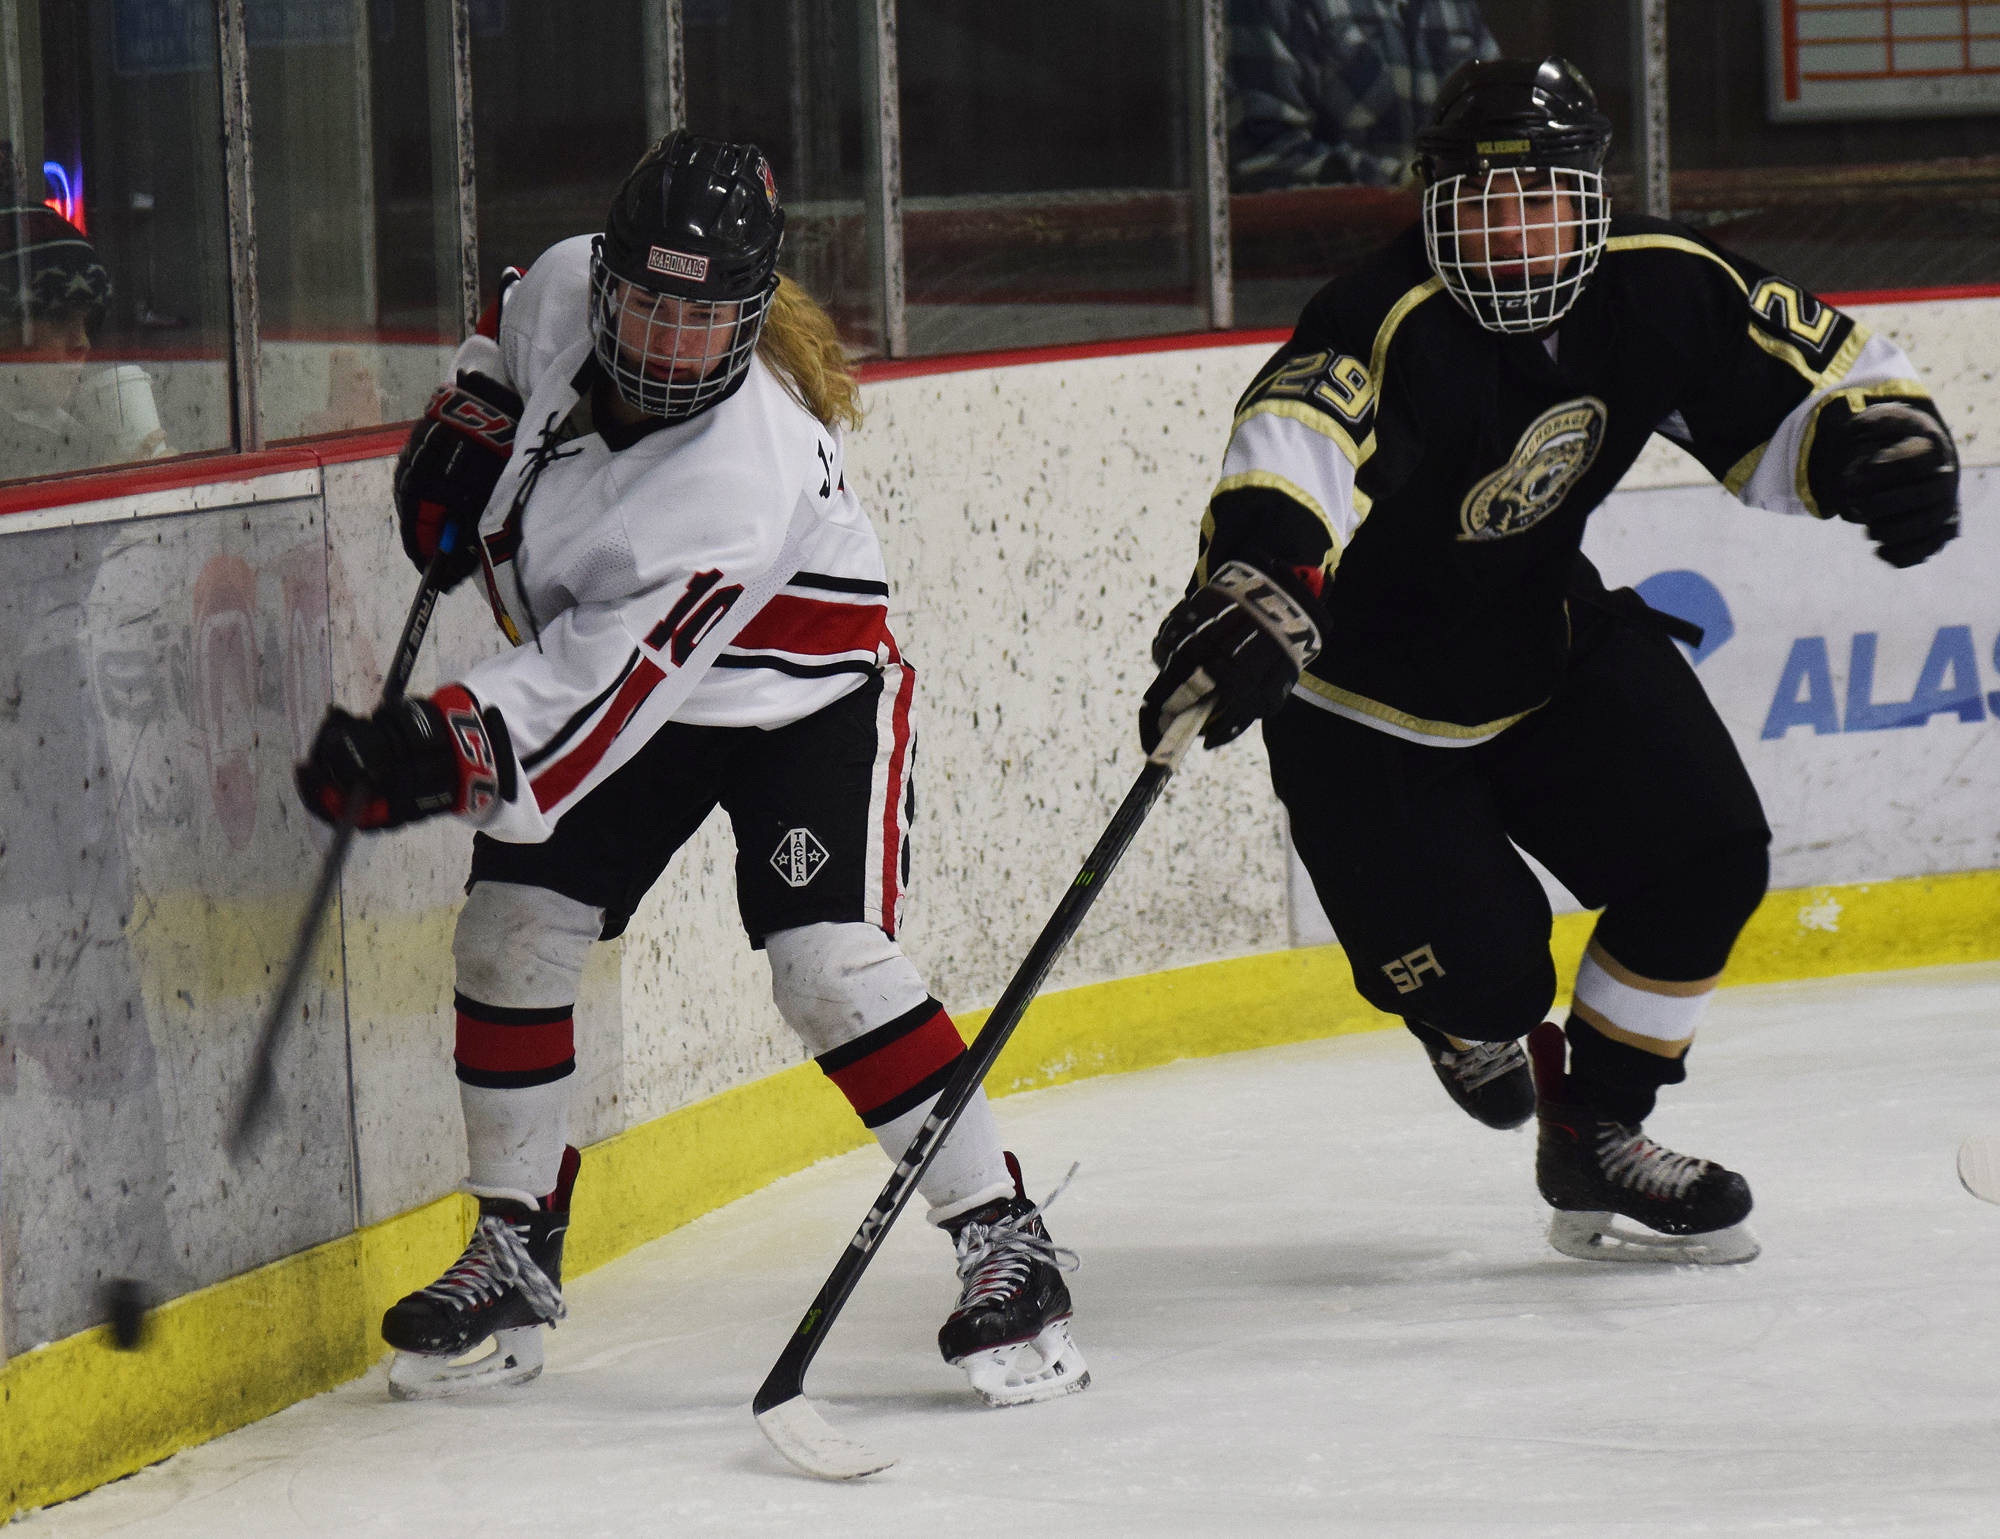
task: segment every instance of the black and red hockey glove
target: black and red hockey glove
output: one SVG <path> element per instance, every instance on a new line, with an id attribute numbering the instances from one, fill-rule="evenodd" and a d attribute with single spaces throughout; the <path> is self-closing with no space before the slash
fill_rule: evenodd
<path id="1" fill-rule="evenodd" d="M 409 436 L 395 466 L 392 485 L 402 544 L 417 569 L 427 569 L 447 528 L 457 528 L 457 536 L 441 572 L 441 589 L 447 591 L 479 568 L 475 535 L 478 520 L 510 457 L 524 402 L 508 385 L 477 372 L 461 371 L 455 380 L 440 386 Z"/>
<path id="2" fill-rule="evenodd" d="M 1231 560 L 1167 614 L 1152 644 L 1152 656 L 1160 672 L 1145 694 L 1140 716 L 1141 745 L 1150 754 L 1174 718 L 1213 695 L 1216 702 L 1202 732 L 1204 746 L 1213 750 L 1234 739 L 1258 719 L 1279 709 L 1322 644 L 1317 598 L 1303 574 L 1273 564 L 1276 575 L 1242 560 Z"/>
<path id="3" fill-rule="evenodd" d="M 1919 564 L 1959 534 L 1958 462 L 1949 433 L 1937 417 L 1915 405 L 1881 400 L 1849 416 L 1822 420 L 1809 467 L 1824 511 L 1865 526 L 1880 559 L 1899 569 Z"/>
<path id="4" fill-rule="evenodd" d="M 356 826 L 364 830 L 390 829 L 443 813 L 467 813 L 477 818 L 512 795 L 513 759 L 503 720 L 495 709 L 481 712 L 475 699 L 461 686 L 453 683 L 429 699 L 405 696 L 378 709 L 370 718 L 359 718 L 336 706 L 329 710 L 306 761 L 296 768 L 297 789 L 307 810 L 327 823 L 339 822 L 352 798 L 360 798 Z"/>

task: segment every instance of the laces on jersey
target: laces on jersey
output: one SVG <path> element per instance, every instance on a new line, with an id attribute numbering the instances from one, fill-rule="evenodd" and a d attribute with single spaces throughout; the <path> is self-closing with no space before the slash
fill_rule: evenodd
<path id="1" fill-rule="evenodd" d="M 1668 1150 L 1643 1135 L 1637 1128 L 1607 1122 L 1599 1128 L 1597 1154 L 1605 1179 L 1646 1195 L 1670 1198 L 1681 1198 L 1708 1167 L 1708 1161 Z"/>
<path id="2" fill-rule="evenodd" d="M 971 1218 L 954 1234 L 958 1272 L 963 1284 L 957 1312 L 1009 1298 L 1024 1286 L 1032 1266 L 1039 1261 L 1064 1270 L 1076 1270 L 1081 1260 L 1073 1250 L 1055 1245 L 1037 1221 L 1067 1187 L 1079 1167 L 1074 1163 L 1059 1185 L 1038 1204 L 1031 1203 L 988 1222 Z"/>
<path id="3" fill-rule="evenodd" d="M 1466 1091 L 1474 1091 L 1518 1068 L 1524 1060 L 1521 1049 L 1515 1041 L 1475 1043 L 1463 1050 L 1445 1050 L 1438 1055 L 1438 1061 Z"/>
<path id="4" fill-rule="evenodd" d="M 566 1306 L 560 1290 L 528 1252 L 522 1232 L 524 1226 L 496 1213 L 482 1216 L 469 1244 L 456 1263 L 435 1283 L 421 1291 L 472 1309 L 503 1295 L 510 1287 L 518 1287 L 534 1311 L 552 1324 L 566 1317 Z"/>

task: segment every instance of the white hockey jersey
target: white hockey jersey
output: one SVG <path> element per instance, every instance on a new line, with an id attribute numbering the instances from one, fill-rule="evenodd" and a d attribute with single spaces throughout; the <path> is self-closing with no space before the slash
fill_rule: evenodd
<path id="1" fill-rule="evenodd" d="M 587 318 L 591 237 L 552 246 L 506 294 L 497 342 L 475 336 L 454 365 L 501 373 L 526 399 L 514 453 L 478 526 L 485 582 L 497 621 L 517 646 L 474 667 L 462 681 L 482 705 L 500 710 L 516 762 L 516 793 L 481 825 L 490 836 L 519 843 L 546 839 L 565 810 L 616 771 L 666 722 L 775 729 L 836 702 L 897 654 L 887 623 L 887 583 L 878 539 L 843 477 L 843 437 L 796 402 L 760 358 L 728 400 L 688 421 L 635 434 L 590 421 L 589 384 L 595 370 Z"/>

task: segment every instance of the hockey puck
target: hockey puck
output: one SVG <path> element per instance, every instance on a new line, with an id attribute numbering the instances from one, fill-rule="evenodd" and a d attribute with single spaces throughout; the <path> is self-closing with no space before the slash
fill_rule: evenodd
<path id="1" fill-rule="evenodd" d="M 145 1289 L 138 1280 L 130 1278 L 112 1278 L 104 1284 L 102 1295 L 112 1345 L 122 1351 L 134 1351 L 142 1345 L 147 1332 L 148 1307 Z"/>

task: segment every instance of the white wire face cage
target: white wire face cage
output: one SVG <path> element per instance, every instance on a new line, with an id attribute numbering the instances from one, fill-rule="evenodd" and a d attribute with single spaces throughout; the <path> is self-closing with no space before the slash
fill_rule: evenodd
<path id="1" fill-rule="evenodd" d="M 591 324 L 595 354 L 621 399 L 637 411 L 672 422 L 684 421 L 726 397 L 748 369 L 776 287 L 775 278 L 753 297 L 737 300 L 682 299 L 637 285 L 612 273 L 599 255 L 592 263 Z"/>
<path id="2" fill-rule="evenodd" d="M 1446 178 L 1425 188 L 1423 207 L 1424 236 L 1431 267 L 1455 299 L 1488 331 L 1532 334 L 1551 326 L 1572 307 L 1603 252 L 1608 233 L 1609 211 L 1601 173 L 1568 168 L 1518 167 Z"/>

